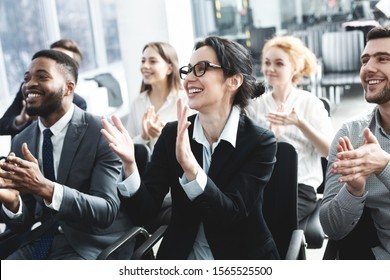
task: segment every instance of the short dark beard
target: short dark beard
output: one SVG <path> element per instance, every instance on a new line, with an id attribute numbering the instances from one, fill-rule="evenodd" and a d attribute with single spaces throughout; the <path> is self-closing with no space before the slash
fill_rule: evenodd
<path id="1" fill-rule="evenodd" d="M 390 101 L 390 86 L 388 83 L 383 90 L 383 91 L 372 97 L 368 98 L 367 94 L 365 94 L 365 98 L 368 103 L 372 103 L 380 105 L 383 104 L 388 103 L 386 102 Z"/>
<path id="2" fill-rule="evenodd" d="M 49 99 L 45 101 L 43 105 L 37 108 L 27 106 L 26 111 L 28 115 L 33 116 L 39 116 L 44 118 L 57 111 L 61 108 L 62 100 L 62 89 L 60 89 L 55 93 L 49 93 L 50 95 Z"/>

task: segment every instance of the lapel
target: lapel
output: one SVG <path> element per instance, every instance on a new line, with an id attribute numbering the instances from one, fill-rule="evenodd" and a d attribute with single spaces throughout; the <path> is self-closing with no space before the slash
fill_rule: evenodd
<path id="1" fill-rule="evenodd" d="M 85 115 L 83 111 L 75 106 L 75 110 L 69 125 L 67 132 L 65 136 L 58 169 L 57 182 L 60 183 L 65 184 L 66 180 L 68 177 L 72 163 L 79 145 L 84 135 L 88 125 L 85 119 Z"/>
<path id="2" fill-rule="evenodd" d="M 235 154 L 235 148 L 229 143 L 223 140 L 222 140 L 217 147 L 212 155 L 212 159 L 208 175 L 211 178 L 216 178 L 221 172 L 225 170 L 229 163 L 233 161 L 232 158 Z M 191 146 L 194 154 L 199 164 L 203 167 L 203 145 L 200 144 L 192 139 L 193 131 L 193 125 L 191 125 L 189 130 L 191 139 Z M 240 119 L 237 133 L 236 148 L 240 144 L 239 141 L 243 139 L 239 139 L 240 131 L 242 129 L 244 118 L 243 120 L 243 115 L 240 115 Z M 190 123 L 194 123 L 194 119 L 192 119 Z"/>
<path id="3" fill-rule="evenodd" d="M 29 129 L 28 128 L 27 133 L 25 136 L 24 142 L 27 144 L 28 148 L 33 156 L 37 159 L 38 159 L 38 141 L 40 133 L 40 131 L 38 125 L 38 121 L 34 121 L 31 125 L 31 129 Z M 21 153 L 21 148 L 20 146 L 20 151 L 17 151 Z"/>
<path id="4" fill-rule="evenodd" d="M 209 169 L 208 176 L 211 178 L 217 178 L 218 175 L 224 170 L 226 170 L 226 168 L 229 164 L 229 160 L 234 154 L 234 149 L 232 145 L 228 142 L 222 140 L 217 147 L 214 152 L 212 156 L 211 164 Z"/>
<path id="5" fill-rule="evenodd" d="M 241 137 L 242 133 L 241 132 L 244 126 L 245 119 L 244 116 L 240 114 L 238 129 L 236 139 L 236 148 L 233 147 L 229 142 L 222 140 L 217 147 L 212 155 L 212 159 L 208 175 L 211 178 L 217 178 L 217 176 L 224 175 L 223 172 L 227 172 L 227 168 L 232 165 L 236 165 L 236 157 L 239 156 L 236 151 L 241 149 L 239 148 L 246 140 Z"/>

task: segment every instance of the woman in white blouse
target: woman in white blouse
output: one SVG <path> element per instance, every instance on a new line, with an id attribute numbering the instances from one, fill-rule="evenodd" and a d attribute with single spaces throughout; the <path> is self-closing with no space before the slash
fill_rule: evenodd
<path id="1" fill-rule="evenodd" d="M 315 55 L 307 48 L 301 40 L 292 36 L 277 36 L 267 41 L 262 50 L 262 69 L 265 79 L 265 84 L 268 91 L 254 100 L 247 113 L 261 125 L 272 129 L 279 141 L 288 142 L 294 146 L 298 155 L 298 220 L 300 221 L 306 217 L 315 209 L 317 197 L 316 188 L 321 184 L 323 177 L 321 162 L 321 157 L 327 157 L 333 136 L 332 124 L 327 112 L 321 100 L 310 92 L 298 89 L 297 84 L 303 76 L 309 76 L 316 71 L 317 64 Z"/>
<path id="2" fill-rule="evenodd" d="M 167 122 L 177 120 L 176 100 L 180 97 L 186 104 L 187 96 L 183 88 L 179 76 L 178 56 L 175 50 L 170 44 L 163 42 L 149 42 L 143 49 L 141 64 L 140 68 L 143 78 L 141 86 L 141 92 L 132 103 L 127 124 L 128 124 L 127 130 L 135 143 L 144 144 L 152 151 L 162 129 Z"/>

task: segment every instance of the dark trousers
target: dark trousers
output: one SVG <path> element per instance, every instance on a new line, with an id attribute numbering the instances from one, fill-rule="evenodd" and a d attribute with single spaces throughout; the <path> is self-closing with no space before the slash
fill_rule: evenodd
<path id="1" fill-rule="evenodd" d="M 313 187 L 303 184 L 298 184 L 298 222 L 302 221 L 302 220 L 308 216 L 315 210 L 316 206 L 317 196 L 315 191 Z"/>

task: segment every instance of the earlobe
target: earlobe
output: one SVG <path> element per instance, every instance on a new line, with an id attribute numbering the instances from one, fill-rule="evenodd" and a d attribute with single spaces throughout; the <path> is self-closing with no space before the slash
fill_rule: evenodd
<path id="1" fill-rule="evenodd" d="M 75 85 L 73 81 L 68 81 L 66 84 L 66 90 L 67 88 L 65 95 L 65 96 L 69 96 L 70 94 L 74 92 Z"/>
<path id="2" fill-rule="evenodd" d="M 173 65 L 169 64 L 169 69 L 168 67 L 167 75 L 171 75 L 172 73 L 172 66 Z"/>
<path id="3" fill-rule="evenodd" d="M 234 76 L 230 77 L 230 79 L 229 86 L 233 89 L 231 90 L 236 90 L 242 85 L 243 81 L 243 75 L 241 74 L 235 74 Z"/>

